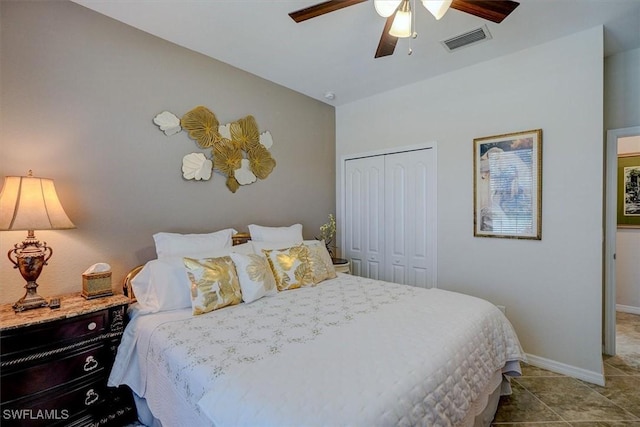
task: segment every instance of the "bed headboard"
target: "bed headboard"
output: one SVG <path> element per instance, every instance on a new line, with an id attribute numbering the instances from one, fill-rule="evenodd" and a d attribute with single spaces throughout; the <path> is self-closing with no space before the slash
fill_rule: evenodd
<path id="1" fill-rule="evenodd" d="M 123 281 L 123 291 L 124 295 L 130 298 L 131 302 L 135 302 L 136 300 L 131 283 L 132 279 L 141 271 L 144 265 L 138 265 L 130 271 L 125 277 Z"/>
<path id="2" fill-rule="evenodd" d="M 124 278 L 122 287 L 124 295 L 130 298 L 131 302 L 135 302 L 136 300 L 133 289 L 131 285 L 131 282 L 136 275 L 141 271 L 144 265 L 139 265 L 132 269 Z M 237 233 L 232 236 L 232 242 L 234 246 L 245 243 L 251 240 L 250 234 L 246 232 Z"/>
<path id="3" fill-rule="evenodd" d="M 232 236 L 233 245 L 235 246 L 241 244 L 245 243 L 251 240 L 251 236 L 248 232 L 244 232 L 242 233 L 238 233 Z"/>

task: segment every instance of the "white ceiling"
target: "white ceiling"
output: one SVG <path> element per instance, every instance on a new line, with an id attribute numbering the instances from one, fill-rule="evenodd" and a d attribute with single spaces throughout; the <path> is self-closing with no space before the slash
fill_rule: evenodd
<path id="1" fill-rule="evenodd" d="M 214 58 L 332 105 L 339 105 L 503 55 L 599 25 L 605 27 L 605 56 L 640 47 L 640 0 L 520 0 L 520 6 L 499 25 L 456 10 L 450 10 L 440 21 L 436 21 L 418 0 L 415 7 L 417 40 L 400 39 L 392 56 L 373 59 L 385 20 L 377 15 L 371 0 L 296 24 L 287 13 L 322 2 L 318 0 L 135 0 L 122 1 L 102 0 L 72 0 L 77 3 L 164 39 Z M 439 44 L 443 40 L 479 27 L 486 24 L 493 39 L 449 53 Z M 334 92 L 335 100 L 325 99 L 326 92 Z M 406 54 L 411 46 L 412 55 Z"/>

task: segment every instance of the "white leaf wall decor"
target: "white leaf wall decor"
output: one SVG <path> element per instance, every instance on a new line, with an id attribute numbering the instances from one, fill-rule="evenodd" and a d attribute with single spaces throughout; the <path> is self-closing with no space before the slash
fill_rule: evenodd
<path id="1" fill-rule="evenodd" d="M 259 138 L 259 142 L 268 149 L 273 145 L 273 141 L 272 136 L 269 131 L 264 131 L 266 132 L 261 133 Z"/>
<path id="2" fill-rule="evenodd" d="M 218 128 L 218 131 L 222 138 L 228 139 L 232 139 L 231 136 L 231 130 L 230 132 L 231 123 L 228 123 L 224 125 L 220 125 Z"/>
<path id="3" fill-rule="evenodd" d="M 196 180 L 209 180 L 211 177 L 213 165 L 212 161 L 206 158 L 203 153 L 190 153 L 183 157 L 182 167 L 183 177 L 189 180 L 193 179 Z"/>
<path id="4" fill-rule="evenodd" d="M 180 119 L 172 113 L 168 111 L 164 111 L 153 118 L 154 125 L 155 124 L 168 136 L 174 135 L 182 130 L 180 123 Z"/>
<path id="5" fill-rule="evenodd" d="M 237 181 L 241 185 L 247 185 L 256 182 L 257 178 L 250 168 L 250 163 L 248 159 L 241 159 L 241 168 L 234 170 L 234 175 Z"/>

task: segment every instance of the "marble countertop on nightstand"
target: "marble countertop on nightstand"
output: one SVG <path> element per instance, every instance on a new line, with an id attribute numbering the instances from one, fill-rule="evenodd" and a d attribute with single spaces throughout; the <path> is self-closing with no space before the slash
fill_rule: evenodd
<path id="1" fill-rule="evenodd" d="M 24 327 L 93 312 L 118 305 L 130 303 L 130 299 L 124 295 L 120 294 L 92 299 L 86 299 L 77 293 L 60 296 L 60 308 L 54 309 L 46 307 L 28 310 L 16 313 L 12 307 L 13 303 L 0 305 L 0 331 L 3 331 L 20 327 Z"/>

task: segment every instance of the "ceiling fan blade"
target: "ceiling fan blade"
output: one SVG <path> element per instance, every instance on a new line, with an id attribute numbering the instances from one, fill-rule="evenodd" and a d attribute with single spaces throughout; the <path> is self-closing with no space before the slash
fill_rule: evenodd
<path id="1" fill-rule="evenodd" d="M 471 14 L 496 23 L 500 23 L 514 10 L 519 6 L 519 2 L 508 0 L 453 0 L 453 1 L 450 7 L 457 10 Z"/>
<path id="2" fill-rule="evenodd" d="M 331 12 L 363 2 L 368 0 L 330 0 L 293 12 L 289 13 L 289 16 L 297 23 Z"/>
<path id="3" fill-rule="evenodd" d="M 387 18 L 376 52 L 374 58 L 378 58 L 391 55 L 393 54 L 395 49 L 398 38 L 389 34 L 389 31 L 391 27 L 396 14 L 395 11 L 392 15 Z"/>

